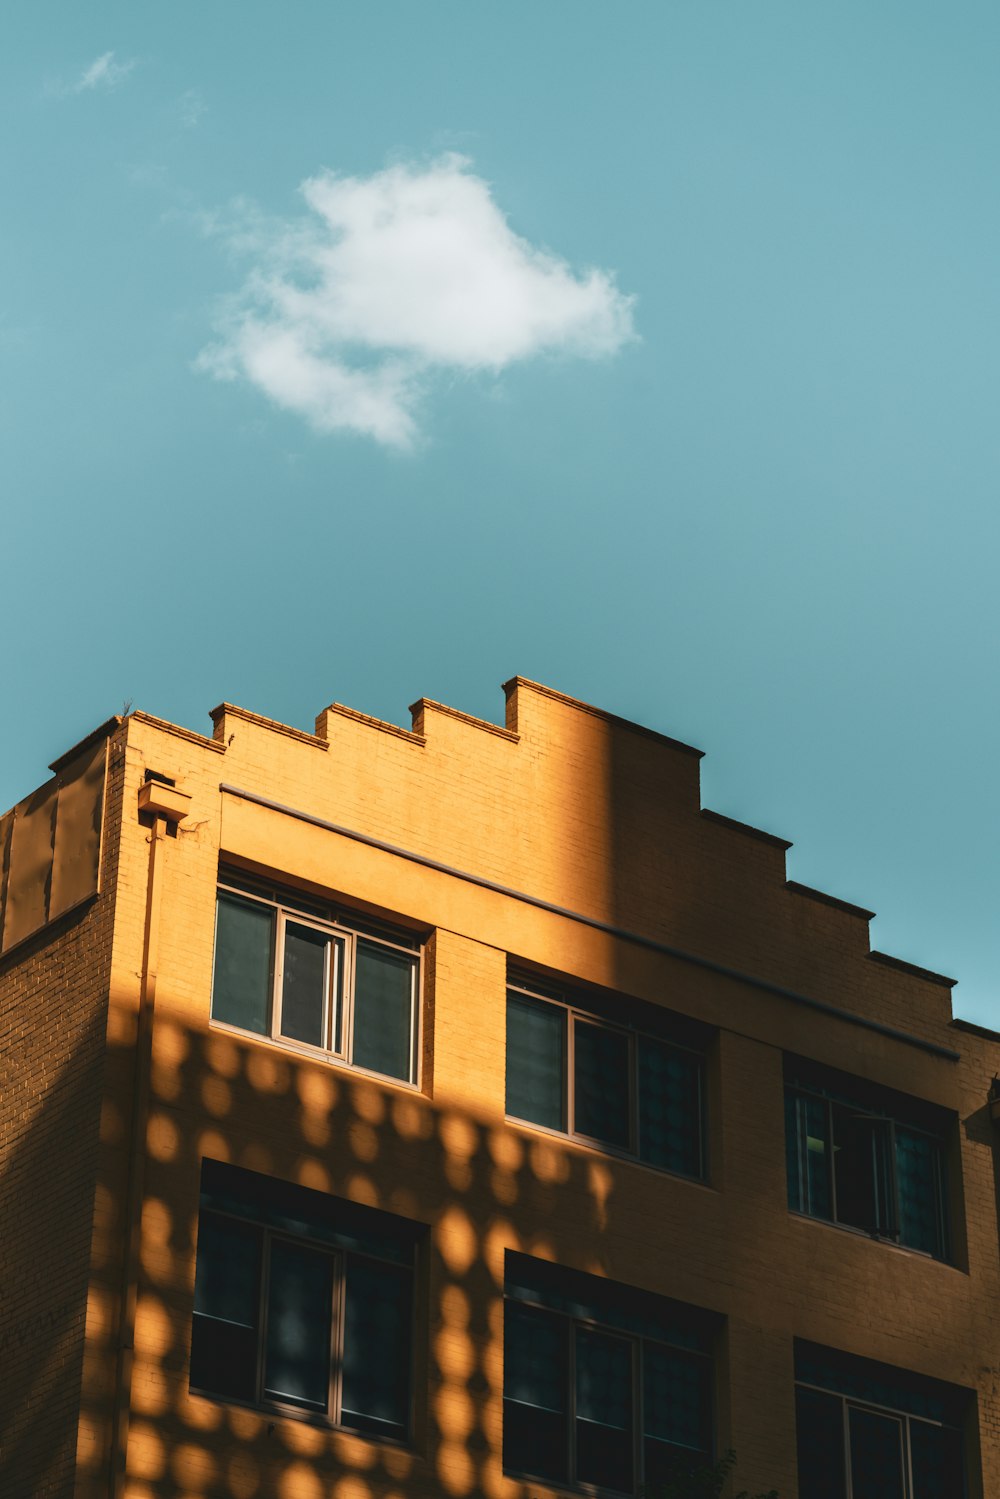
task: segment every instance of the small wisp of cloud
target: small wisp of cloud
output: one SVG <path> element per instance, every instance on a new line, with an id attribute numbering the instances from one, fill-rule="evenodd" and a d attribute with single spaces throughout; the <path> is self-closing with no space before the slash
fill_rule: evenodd
<path id="1" fill-rule="evenodd" d="M 177 109 L 181 125 L 185 129 L 193 129 L 197 127 L 207 111 L 207 106 L 202 97 L 197 90 L 189 89 L 177 100 Z"/>
<path id="2" fill-rule="evenodd" d="M 132 59 L 119 61 L 114 51 L 108 51 L 95 59 L 83 72 L 76 82 L 69 86 L 64 92 L 75 94 L 98 90 L 111 90 L 116 88 L 126 79 L 136 66 L 136 61 Z"/>
<path id="3" fill-rule="evenodd" d="M 279 406 L 303 417 L 319 432 L 353 431 L 400 449 L 412 448 L 419 435 L 417 411 L 436 373 L 498 373 L 517 362 L 548 353 L 595 359 L 612 355 L 634 337 L 633 298 L 618 291 L 613 274 L 597 269 L 574 270 L 565 260 L 515 234 L 494 200 L 491 189 L 465 158 L 451 153 L 423 166 L 396 165 L 365 178 L 323 173 L 304 182 L 300 190 L 310 213 L 296 220 L 266 220 L 245 206 L 222 225 L 215 219 L 208 227 L 252 263 L 243 285 L 220 309 L 216 340 L 198 356 L 196 367 L 219 379 L 249 381 Z"/>

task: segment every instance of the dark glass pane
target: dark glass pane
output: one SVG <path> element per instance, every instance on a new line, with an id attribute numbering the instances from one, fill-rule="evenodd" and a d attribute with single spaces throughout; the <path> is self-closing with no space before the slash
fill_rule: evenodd
<path id="1" fill-rule="evenodd" d="M 354 1008 L 353 1060 L 355 1064 L 385 1075 L 406 1080 L 411 1079 L 411 1020 L 416 962 L 411 958 L 358 938 L 356 953 Z"/>
<path id="2" fill-rule="evenodd" d="M 786 1161 L 788 1177 L 789 1205 L 795 1210 L 824 1219 L 832 1218 L 831 1170 L 834 1152 L 831 1147 L 829 1105 L 825 1099 L 789 1090 L 785 1094 L 786 1134 Z"/>
<path id="3" fill-rule="evenodd" d="M 286 921 L 282 964 L 281 1036 L 319 1047 L 325 1044 L 326 1010 L 328 1001 L 328 972 L 327 972 L 328 950 L 333 947 L 326 933 Z M 334 960 L 332 951 L 328 951 L 331 963 Z"/>
<path id="4" fill-rule="evenodd" d="M 202 1164 L 202 1206 L 214 1208 L 284 1231 L 286 1235 L 303 1238 L 403 1264 L 412 1265 L 414 1245 L 424 1232 L 422 1224 L 290 1182 L 207 1158 Z"/>
<path id="5" fill-rule="evenodd" d="M 264 1381 L 265 1393 L 269 1398 L 319 1411 L 327 1410 L 330 1372 L 330 1333 L 333 1261 L 329 1255 L 277 1238 L 271 1242 L 267 1298 L 267 1326 Z"/>
<path id="6" fill-rule="evenodd" d="M 905 1499 L 903 1426 L 901 1419 L 852 1406 L 849 1410 L 849 1432 L 852 1490 L 852 1499 Z"/>
<path id="7" fill-rule="evenodd" d="M 835 1184 L 836 1190 L 836 1215 L 838 1221 L 873 1232 L 878 1230 L 877 1182 L 879 1174 L 877 1168 L 878 1130 L 874 1122 L 845 1107 L 834 1105 L 833 1110 Z"/>
<path id="8" fill-rule="evenodd" d="M 556 1006 L 525 999 L 509 994 L 507 1001 L 506 1072 L 506 1111 L 510 1116 L 557 1130 L 564 1129 L 566 1011 Z"/>
<path id="9" fill-rule="evenodd" d="M 404 1438 L 409 1424 L 411 1353 L 411 1273 L 350 1255 L 347 1259 L 343 1364 L 342 1423 L 359 1429 Z"/>
<path id="10" fill-rule="evenodd" d="M 919 1421 L 911 1421 L 909 1426 L 913 1483 L 913 1499 L 964 1499 L 965 1490 L 961 1431 L 948 1427 L 932 1426 Z"/>
<path id="11" fill-rule="evenodd" d="M 643 1345 L 643 1427 L 646 1436 L 701 1452 L 707 1452 L 711 1444 L 710 1378 L 711 1371 L 708 1359 L 692 1357 L 672 1348 L 646 1341 Z"/>
<path id="12" fill-rule="evenodd" d="M 845 1453 L 844 1449 L 843 1404 L 837 1397 L 798 1386 L 796 1390 L 796 1413 L 798 1484 L 800 1494 L 811 1499 L 846 1499 Z"/>
<path id="13" fill-rule="evenodd" d="M 642 1161 L 690 1176 L 702 1176 L 700 1078 L 702 1061 L 697 1057 L 643 1036 L 638 1043 L 638 1083 L 639 1153 Z"/>
<path id="14" fill-rule="evenodd" d="M 255 1401 L 259 1310 L 261 1230 L 257 1227 L 203 1212 L 199 1220 L 190 1377 L 192 1387 L 247 1401 Z"/>
<path id="15" fill-rule="evenodd" d="M 696 1453 L 647 1436 L 643 1443 L 644 1481 L 644 1493 L 656 1499 L 660 1488 L 669 1483 L 679 1484 L 688 1479 L 693 1494 L 708 1494 L 711 1490 L 692 1476 L 701 1473 L 710 1465 L 709 1452 Z"/>
<path id="16" fill-rule="evenodd" d="M 630 1047 L 628 1037 L 622 1033 L 577 1020 L 574 1026 L 574 1075 L 575 1131 L 601 1141 L 627 1149 L 630 1145 L 629 1098 Z"/>
<path id="17" fill-rule="evenodd" d="M 939 1143 L 929 1136 L 897 1126 L 895 1132 L 895 1154 L 901 1243 L 939 1257 L 943 1254 L 942 1220 L 938 1168 L 941 1151 Z"/>
<path id="18" fill-rule="evenodd" d="M 687 1305 L 613 1282 L 604 1277 L 591 1275 L 508 1250 L 505 1256 L 505 1287 L 511 1299 L 543 1306 L 554 1311 L 564 1311 L 577 1320 L 594 1322 L 608 1328 L 636 1334 L 692 1352 L 711 1353 L 715 1318 Z"/>
<path id="19" fill-rule="evenodd" d="M 829 1123 L 830 1119 L 829 1106 L 825 1100 L 808 1096 L 799 1096 L 799 1112 L 805 1196 L 803 1210 L 816 1217 L 827 1219 L 832 1218 L 831 1185 L 831 1164 L 832 1154 Z"/>
<path id="20" fill-rule="evenodd" d="M 821 1346 L 797 1340 L 795 1352 L 796 1378 L 801 1382 L 815 1385 L 861 1404 L 880 1406 L 932 1422 L 956 1426 L 961 1425 L 968 1402 L 968 1392 L 958 1387 L 872 1360 L 847 1356 Z"/>
<path id="21" fill-rule="evenodd" d="M 805 1211 L 804 1202 L 803 1185 L 801 1175 L 801 1127 L 798 1095 L 786 1089 L 785 1096 L 785 1126 L 786 1170 L 789 1207 L 794 1211 Z"/>
<path id="22" fill-rule="evenodd" d="M 504 1402 L 503 1463 L 506 1471 L 531 1474 L 558 1482 L 568 1480 L 568 1335 L 572 1324 L 551 1314 L 507 1301 L 504 1310 Z"/>
<path id="23" fill-rule="evenodd" d="M 633 1393 L 633 1343 L 578 1326 L 575 1331 L 576 1419 L 576 1477 L 581 1482 L 630 1493 L 633 1486 L 634 1450 Z"/>
<path id="24" fill-rule="evenodd" d="M 258 1034 L 267 1034 L 272 975 L 274 913 L 271 908 L 222 894 L 218 896 L 212 1012 L 213 1018 Z"/>

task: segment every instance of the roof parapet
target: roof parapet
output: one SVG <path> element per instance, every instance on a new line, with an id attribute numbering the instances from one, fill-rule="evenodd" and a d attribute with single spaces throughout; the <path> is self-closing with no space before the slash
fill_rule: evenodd
<path id="1" fill-rule="evenodd" d="M 409 742 L 421 745 L 425 742 L 421 733 L 372 716 L 335 701 L 318 714 L 315 721 L 317 737 L 328 744 L 333 736 L 333 720 L 340 718 L 390 734 Z"/>
<path id="2" fill-rule="evenodd" d="M 517 694 L 520 689 L 524 689 L 596 718 L 608 724 L 662 744 L 680 752 L 700 759 L 704 757 L 704 752 L 676 739 L 567 695 L 522 676 L 515 675 L 501 685 L 507 699 L 507 728 L 513 732 L 518 732 L 517 715 Z"/>
<path id="3" fill-rule="evenodd" d="M 737 820 L 708 808 L 701 808 L 701 816 L 705 819 L 768 844 L 786 852 L 793 846 L 792 842 L 778 836 Z"/>
<path id="4" fill-rule="evenodd" d="M 896 969 L 907 974 L 950 989 L 956 985 L 958 980 L 925 968 L 907 961 L 879 951 L 873 950 L 868 955 L 869 959 L 888 967 Z"/>
<path id="5" fill-rule="evenodd" d="M 439 714 L 450 718 L 475 729 L 485 731 L 508 741 L 517 742 L 520 737 L 516 730 L 509 727 L 502 727 L 490 721 L 482 719 L 427 698 L 421 697 L 410 705 L 409 710 L 412 716 L 414 732 L 422 736 L 426 734 L 425 723 L 427 714 Z"/>
<path id="6" fill-rule="evenodd" d="M 786 880 L 786 889 L 792 892 L 825 904 L 866 921 L 870 921 L 875 918 L 876 913 L 840 898 L 792 880 Z"/>
<path id="7" fill-rule="evenodd" d="M 211 710 L 209 715 L 213 721 L 214 731 L 214 740 L 225 744 L 229 741 L 228 724 L 229 719 L 240 720 L 283 735 L 304 743 L 312 744 L 326 751 L 330 747 L 325 739 L 315 734 L 311 734 L 229 703 L 223 702 Z"/>

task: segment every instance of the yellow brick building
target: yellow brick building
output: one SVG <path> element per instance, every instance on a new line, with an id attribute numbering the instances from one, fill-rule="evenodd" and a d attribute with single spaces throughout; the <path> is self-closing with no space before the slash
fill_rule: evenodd
<path id="1" fill-rule="evenodd" d="M 988 1086 L 1000 1063 L 1000 1036 L 951 1018 L 948 980 L 869 950 L 867 912 L 785 879 L 785 842 L 701 808 L 697 751 L 518 677 L 508 684 L 505 728 L 421 700 L 408 731 L 334 704 L 306 734 L 225 704 L 209 739 L 139 712 L 109 722 L 53 765 L 54 778 L 0 820 L 3 1236 L 0 1493 L 8 1499 L 402 1499 L 638 1493 L 677 1467 L 737 1449 L 739 1486 L 818 1499 L 1000 1499 L 1000 1188 Z"/>

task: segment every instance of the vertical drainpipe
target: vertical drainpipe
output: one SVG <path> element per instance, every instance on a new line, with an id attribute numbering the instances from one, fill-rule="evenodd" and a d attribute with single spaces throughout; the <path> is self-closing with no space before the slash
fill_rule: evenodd
<path id="1" fill-rule="evenodd" d="M 176 827 L 187 813 L 191 798 L 174 786 L 148 779 L 139 789 L 139 815 L 150 824 L 148 876 L 142 964 L 136 1034 L 126 1197 L 125 1236 L 111 1442 L 111 1499 L 120 1499 L 124 1491 L 130 1416 L 135 1324 L 140 1268 L 141 1226 L 150 1089 L 152 1036 L 159 957 L 161 899 L 168 826 Z"/>

